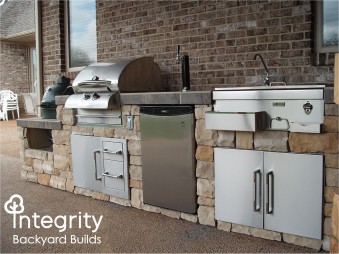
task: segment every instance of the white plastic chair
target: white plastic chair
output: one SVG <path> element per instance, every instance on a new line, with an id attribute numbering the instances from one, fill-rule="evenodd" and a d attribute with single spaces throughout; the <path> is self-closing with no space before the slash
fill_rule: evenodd
<path id="1" fill-rule="evenodd" d="M 1 104 L 0 105 L 0 120 L 7 120 L 5 112 L 3 110 L 3 106 L 5 105 Z M 6 103 L 5 101 L 4 103 Z"/>
<path id="2" fill-rule="evenodd" d="M 12 111 L 13 120 L 15 118 L 14 116 L 14 112 L 16 109 L 18 118 L 20 117 L 19 113 L 18 96 L 11 91 L 9 90 L 4 90 L 0 91 L 0 103 L 2 107 L 2 112 L 3 110 L 5 118 L 8 122 L 8 111 Z"/>

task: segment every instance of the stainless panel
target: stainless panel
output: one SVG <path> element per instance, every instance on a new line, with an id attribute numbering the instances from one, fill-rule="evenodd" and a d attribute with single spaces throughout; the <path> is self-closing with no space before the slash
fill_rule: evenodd
<path id="1" fill-rule="evenodd" d="M 104 188 L 121 191 L 125 191 L 124 177 L 125 179 L 124 172 L 124 163 L 120 161 L 105 160 L 104 158 L 103 163 L 103 167 L 104 171 L 102 176 L 104 183 Z"/>
<path id="2" fill-rule="evenodd" d="M 66 101 L 65 106 L 65 108 L 91 109 L 118 109 L 120 108 L 120 104 L 119 93 L 97 93 L 97 95 L 101 97 L 94 99 L 93 99 L 93 93 L 91 94 L 74 94 L 69 97 Z M 91 96 L 87 99 L 85 99 L 84 96 Z"/>
<path id="3" fill-rule="evenodd" d="M 120 125 L 122 124 L 121 113 L 119 109 L 115 110 L 111 110 L 89 109 L 77 109 L 77 116 L 76 114 L 78 124 L 91 125 Z"/>
<path id="4" fill-rule="evenodd" d="M 244 225 L 252 227 L 263 228 L 263 200 L 262 195 L 263 191 L 262 186 L 259 182 L 259 178 L 258 174 L 263 172 L 263 151 L 242 150 L 219 148 L 214 148 L 215 172 L 215 218 L 219 220 Z"/>
<path id="5" fill-rule="evenodd" d="M 267 114 L 268 122 L 272 119 L 277 117 L 286 118 L 288 119 L 289 123 L 293 122 L 308 123 L 323 123 L 324 109 L 324 104 L 323 100 L 245 100 L 217 100 L 214 105 L 214 112 L 254 112 L 265 111 Z M 310 114 L 306 114 L 303 106 L 309 101 L 313 106 L 312 112 Z M 280 124 L 276 121 L 273 121 L 272 129 L 279 128 L 282 127 L 275 127 L 275 125 Z M 283 123 L 285 127 L 287 123 Z"/>
<path id="6" fill-rule="evenodd" d="M 252 90 L 297 90 L 320 89 L 324 89 L 325 87 L 325 85 L 273 85 L 269 86 L 259 86 L 239 87 L 228 87 L 216 88 L 213 90 L 220 91 L 233 91 Z"/>
<path id="7" fill-rule="evenodd" d="M 102 151 L 104 160 L 108 160 L 123 161 L 124 157 L 123 156 L 123 143 L 113 142 L 105 141 L 107 142 L 102 142 L 103 148 L 103 150 Z"/>
<path id="8" fill-rule="evenodd" d="M 164 114 L 158 115 L 144 114 L 140 109 L 141 146 L 143 174 L 143 195 L 144 203 L 157 206 L 188 213 L 196 213 L 196 187 L 195 166 L 194 113 L 184 114 L 180 114 L 180 106 L 177 107 L 159 107 Z M 171 114 L 173 109 L 177 110 L 175 114 Z"/>
<path id="9" fill-rule="evenodd" d="M 321 125 L 322 124 L 303 123 L 299 123 L 291 122 L 290 125 L 290 131 L 293 132 L 299 132 L 304 133 L 302 132 L 313 133 L 321 133 L 322 130 Z"/>
<path id="10" fill-rule="evenodd" d="M 102 188 L 101 175 L 102 175 L 101 164 L 101 153 L 100 155 L 101 146 L 100 137 L 84 136 L 72 134 L 71 137 L 72 162 L 73 168 L 73 177 L 74 185 L 79 187 L 96 191 L 101 192 Z"/>
<path id="11" fill-rule="evenodd" d="M 272 171 L 273 177 L 273 199 L 268 202 L 270 210 L 272 209 L 272 213 L 265 213 L 264 220 L 264 225 L 265 229 L 313 238 L 318 239 L 322 239 L 322 214 L 323 178 L 323 155 L 313 155 L 285 153 L 264 152 L 264 159 L 265 175 Z M 265 203 L 269 200 L 265 196 Z"/>
<path id="12" fill-rule="evenodd" d="M 249 131 L 256 131 L 266 129 L 265 112 L 251 112 L 243 113 L 211 112 L 205 112 L 205 123 L 206 129 L 223 130 Z"/>
<path id="13" fill-rule="evenodd" d="M 314 99 L 318 99 L 322 100 L 324 97 L 324 92 L 323 88 L 313 89 L 273 89 L 269 90 L 257 89 L 256 88 L 248 90 L 244 89 L 244 90 L 238 89 L 240 90 L 230 90 L 232 89 L 226 90 L 227 89 L 217 91 L 213 91 L 213 100 L 232 100 L 236 99 L 243 100 L 256 100 L 277 99 L 289 99 L 293 100 L 300 99 L 305 99 L 309 100 Z"/>

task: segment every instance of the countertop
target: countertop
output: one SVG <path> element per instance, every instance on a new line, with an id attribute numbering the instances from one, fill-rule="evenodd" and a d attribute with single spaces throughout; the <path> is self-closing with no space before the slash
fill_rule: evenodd
<path id="1" fill-rule="evenodd" d="M 134 93 L 121 93 L 120 96 L 122 105 L 134 105 L 157 104 L 162 104 L 164 105 L 169 104 L 173 105 L 178 104 L 207 105 L 212 104 L 212 96 L 211 91 L 191 91 L 183 92 L 179 91 L 177 92 L 156 92 Z M 56 96 L 56 101 L 55 99 L 57 105 L 64 105 L 66 100 L 67 100 L 68 96 Z"/>
<path id="2" fill-rule="evenodd" d="M 47 129 L 56 130 L 60 130 L 62 129 L 62 125 L 60 120 L 54 119 L 46 119 L 35 117 L 37 118 L 25 118 L 17 119 L 17 126 L 21 127 L 30 128 Z"/>

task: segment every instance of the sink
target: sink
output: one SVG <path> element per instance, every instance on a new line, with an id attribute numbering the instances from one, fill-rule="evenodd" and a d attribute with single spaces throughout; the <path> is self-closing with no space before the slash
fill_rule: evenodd
<path id="1" fill-rule="evenodd" d="M 245 131 L 270 130 L 280 130 L 294 132 L 320 133 L 323 121 L 324 109 L 324 85 L 295 85 L 283 86 L 279 85 L 273 86 L 226 87 L 222 88 L 216 88 L 213 92 L 213 111 L 206 113 L 206 129 Z"/>

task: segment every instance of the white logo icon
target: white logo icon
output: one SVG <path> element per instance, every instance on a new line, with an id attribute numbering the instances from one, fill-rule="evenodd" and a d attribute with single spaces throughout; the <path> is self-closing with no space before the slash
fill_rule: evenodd
<path id="1" fill-rule="evenodd" d="M 12 214 L 18 214 L 23 213 L 24 210 L 23 199 L 19 194 L 15 194 L 11 196 L 9 200 L 5 203 L 4 208 L 7 213 Z M 18 207 L 20 207 L 20 210 L 17 210 Z M 17 202 L 18 200 L 18 204 Z"/>
<path id="2" fill-rule="evenodd" d="M 0 6 L 2 6 L 6 1 L 7 0 L 0 0 Z"/>
<path id="3" fill-rule="evenodd" d="M 24 212 L 23 198 L 18 194 L 15 194 L 10 197 L 10 199 L 5 203 L 4 207 L 5 211 L 9 214 L 13 214 L 13 226 L 15 229 L 16 221 L 16 214 L 20 214 Z"/>

